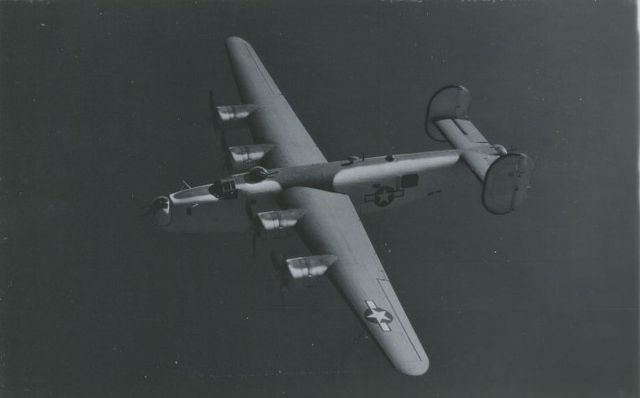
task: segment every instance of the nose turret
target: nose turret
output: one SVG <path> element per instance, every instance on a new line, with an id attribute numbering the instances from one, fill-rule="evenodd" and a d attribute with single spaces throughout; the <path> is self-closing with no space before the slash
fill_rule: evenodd
<path id="1" fill-rule="evenodd" d="M 154 219 L 154 222 L 159 226 L 167 226 L 171 221 L 171 208 L 170 199 L 165 196 L 159 196 L 152 201 L 150 205 L 150 211 Z"/>

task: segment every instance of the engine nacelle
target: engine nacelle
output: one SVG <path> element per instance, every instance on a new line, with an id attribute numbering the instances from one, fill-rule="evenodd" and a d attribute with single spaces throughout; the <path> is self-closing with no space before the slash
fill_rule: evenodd
<path id="1" fill-rule="evenodd" d="M 271 235 L 279 233 L 294 227 L 300 219 L 304 216 L 305 212 L 303 209 L 289 209 L 285 210 L 271 211 L 257 213 L 257 216 L 264 231 Z"/>
<path id="2" fill-rule="evenodd" d="M 259 164 L 262 160 L 274 147 L 274 145 L 266 144 L 234 146 L 228 148 L 230 160 L 235 171 L 244 171 Z"/>
<path id="3" fill-rule="evenodd" d="M 314 277 L 324 275 L 328 268 L 334 264 L 337 260 L 337 256 L 328 254 L 330 255 L 319 255 L 286 259 L 285 261 L 290 274 L 294 279 L 298 279 Z"/>
<path id="4" fill-rule="evenodd" d="M 223 122 L 237 121 L 245 119 L 254 111 L 257 109 L 257 106 L 250 104 L 246 104 L 243 105 L 217 106 L 216 109 L 219 119 Z"/>

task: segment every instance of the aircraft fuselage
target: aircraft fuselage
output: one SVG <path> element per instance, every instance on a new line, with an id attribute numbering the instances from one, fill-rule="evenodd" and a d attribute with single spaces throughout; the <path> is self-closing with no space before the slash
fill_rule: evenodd
<path id="1" fill-rule="evenodd" d="M 252 226 L 255 210 L 263 204 L 277 202 L 277 197 L 283 190 L 293 187 L 315 188 L 348 195 L 359 213 L 364 214 L 402 205 L 440 193 L 451 178 L 446 173 L 460 163 L 460 153 L 456 149 L 408 154 L 383 156 L 367 158 L 353 157 L 348 160 L 266 170 L 260 167 L 219 180 L 213 183 L 182 190 L 165 197 L 158 198 L 160 211 L 155 212 L 156 223 L 168 231 L 189 232 L 225 232 L 249 230 Z M 267 204 L 265 208 L 274 207 Z"/>

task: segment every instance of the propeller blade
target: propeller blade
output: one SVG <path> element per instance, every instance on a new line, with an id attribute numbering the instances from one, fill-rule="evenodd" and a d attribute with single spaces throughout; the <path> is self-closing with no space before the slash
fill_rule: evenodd
<path id="1" fill-rule="evenodd" d="M 279 293 L 281 305 L 283 307 L 286 305 L 285 300 L 284 293 L 286 289 L 281 282 L 280 289 L 279 288 Z"/>
<path id="2" fill-rule="evenodd" d="M 223 130 L 222 121 L 221 121 L 217 110 L 216 103 L 213 93 L 210 89 L 209 94 L 209 104 L 214 130 L 218 131 Z"/>
<path id="3" fill-rule="evenodd" d="M 137 215 L 140 217 L 144 217 L 152 214 L 152 206 L 149 204 L 146 205 L 140 207 L 145 211 Z"/>
<path id="4" fill-rule="evenodd" d="M 251 200 L 247 198 L 245 202 L 245 211 L 248 218 L 251 222 L 252 228 L 252 255 L 254 262 L 257 258 L 257 243 L 259 236 L 260 238 L 261 227 L 260 223 L 254 213 Z"/>
<path id="5" fill-rule="evenodd" d="M 212 118 L 213 127 L 214 131 L 218 136 L 220 144 L 220 149 L 223 154 L 223 166 L 226 171 L 231 170 L 231 165 L 229 157 L 228 148 L 228 144 L 226 136 L 226 132 L 223 121 L 221 120 L 216 106 L 216 102 L 212 91 L 210 89 L 209 94 L 209 105 Z"/>
<path id="6" fill-rule="evenodd" d="M 245 212 L 249 220 L 253 220 L 254 218 L 254 214 L 252 206 L 252 201 L 247 198 L 245 201 Z"/>
<path id="7" fill-rule="evenodd" d="M 165 197 L 157 197 L 150 203 L 142 207 L 142 209 L 145 209 L 145 212 L 139 215 L 140 216 L 154 215 L 160 210 L 165 209 L 168 205 L 168 199 Z"/>
<path id="8" fill-rule="evenodd" d="M 285 265 L 284 256 L 278 253 L 273 249 L 270 254 L 270 258 L 274 269 L 276 273 L 279 278 L 279 288 L 281 297 L 281 301 L 284 306 L 284 298 L 283 294 L 289 287 L 289 278 L 288 271 Z"/>
<path id="9" fill-rule="evenodd" d="M 254 227 L 254 230 L 252 234 L 252 257 L 254 261 L 254 264 L 257 257 L 257 243 L 259 235 L 259 231 L 258 229 Z"/>

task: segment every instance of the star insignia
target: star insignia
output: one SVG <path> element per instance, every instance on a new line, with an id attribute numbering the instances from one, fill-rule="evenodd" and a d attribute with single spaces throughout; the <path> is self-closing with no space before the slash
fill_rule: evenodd
<path id="1" fill-rule="evenodd" d="M 364 315 L 365 319 L 369 322 L 378 324 L 382 330 L 386 332 L 391 331 L 389 324 L 393 321 L 393 316 L 387 311 L 379 307 L 371 300 L 364 301 L 369 309 L 365 309 Z"/>
<path id="2" fill-rule="evenodd" d="M 382 207 L 386 206 L 392 202 L 395 198 L 394 194 L 394 190 L 390 187 L 386 186 L 383 186 L 376 191 L 374 195 L 374 203 L 378 206 Z"/>

